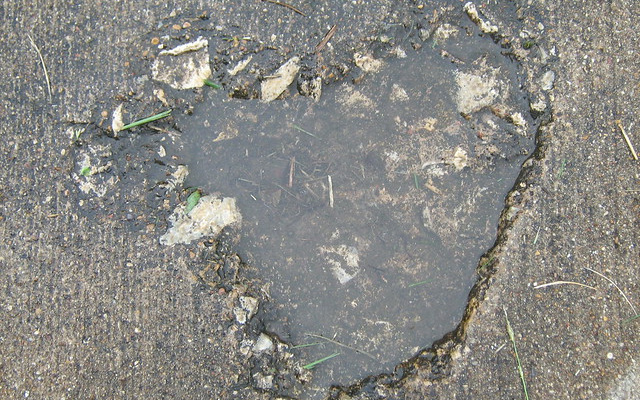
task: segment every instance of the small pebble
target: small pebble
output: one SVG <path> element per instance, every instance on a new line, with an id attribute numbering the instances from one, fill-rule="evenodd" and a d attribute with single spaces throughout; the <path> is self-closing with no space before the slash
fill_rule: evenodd
<path id="1" fill-rule="evenodd" d="M 155 37 L 151 39 L 151 44 L 154 45 L 158 45 L 160 43 L 160 39 L 157 37 Z"/>
<path id="2" fill-rule="evenodd" d="M 180 25 L 176 24 L 175 23 L 172 27 L 172 29 L 176 30 L 180 30 L 183 28 Z"/>

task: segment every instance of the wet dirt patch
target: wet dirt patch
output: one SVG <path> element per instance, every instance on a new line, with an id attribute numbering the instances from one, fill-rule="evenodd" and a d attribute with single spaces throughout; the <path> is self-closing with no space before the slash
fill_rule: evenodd
<path id="1" fill-rule="evenodd" d="M 229 98 L 225 93 L 209 91 L 190 117 L 177 117 L 182 145 L 174 149 L 189 168 L 188 185 L 235 200 L 242 215 L 241 240 L 236 251 L 257 269 L 278 309 L 266 321 L 265 330 L 291 343 L 302 365 L 339 353 L 314 367 L 305 397 L 319 397 L 330 384 L 346 384 L 355 379 L 387 370 L 456 327 L 464 308 L 479 258 L 493 244 L 504 197 L 513 184 L 523 161 L 534 148 L 534 128 L 525 94 L 518 90 L 517 64 L 501 54 L 501 48 L 463 13 L 420 33 L 420 45 L 382 45 L 365 54 L 354 55 L 352 81 L 324 87 L 319 101 L 285 92 L 284 99 L 269 103 Z"/>

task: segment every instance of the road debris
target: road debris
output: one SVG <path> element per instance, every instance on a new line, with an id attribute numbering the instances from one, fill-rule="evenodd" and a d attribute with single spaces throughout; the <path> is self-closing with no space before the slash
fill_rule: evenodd
<path id="1" fill-rule="evenodd" d="M 212 73 L 209 63 L 208 40 L 199 37 L 196 41 L 178 46 L 170 50 L 161 51 L 151 67 L 153 79 L 169 84 L 173 89 L 189 89 L 202 87 L 206 79 L 210 77 Z"/>
<path id="2" fill-rule="evenodd" d="M 177 207 L 168 219 L 172 226 L 160 239 L 160 243 L 167 246 L 171 246 L 178 243 L 184 244 L 188 244 L 205 236 L 214 237 L 218 235 L 225 227 L 232 225 L 237 225 L 241 223 L 241 215 L 236 206 L 234 198 L 220 198 L 213 195 L 208 195 L 200 198 L 197 204 L 189 211 L 187 211 L 187 205 L 182 204 Z"/>
<path id="3" fill-rule="evenodd" d="M 630 150 L 633 157 L 637 162 L 638 158 L 638 157 L 636 152 L 629 138 L 624 129 L 620 120 L 617 120 L 616 122 L 621 131 L 621 132 L 626 143 Z"/>
<path id="4" fill-rule="evenodd" d="M 237 322 L 242 325 L 249 321 L 256 313 L 259 305 L 258 299 L 248 296 L 240 296 L 238 300 L 239 306 L 234 308 L 233 311 Z"/>
<path id="5" fill-rule="evenodd" d="M 337 246 L 322 246 L 318 249 L 324 257 L 334 277 L 343 285 L 350 281 L 359 273 L 360 269 L 359 265 L 360 259 L 358 249 L 352 246 L 342 245 Z"/>
<path id="6" fill-rule="evenodd" d="M 237 63 L 232 69 L 228 69 L 227 72 L 230 76 L 234 76 L 246 68 L 246 66 L 250 63 L 253 58 L 253 55 L 249 55 L 249 56 L 242 60 Z"/>
<path id="7" fill-rule="evenodd" d="M 289 4 L 274 0 L 263 0 L 261 1 L 266 2 L 278 5 L 284 7 L 293 11 L 296 13 L 306 17 L 307 15 L 298 9 L 293 6 Z"/>
<path id="8" fill-rule="evenodd" d="M 317 44 L 315 49 L 316 53 L 318 53 L 324 49 L 324 48 L 334 35 L 337 29 L 337 25 L 333 25 L 325 35 L 321 41 Z"/>
<path id="9" fill-rule="evenodd" d="M 490 23 L 482 19 L 479 14 L 475 5 L 471 2 L 469 2 L 464 5 L 464 10 L 472 21 L 479 27 L 482 32 L 487 33 L 497 33 L 499 28 L 497 26 Z"/>
<path id="10" fill-rule="evenodd" d="M 481 63 L 480 68 L 472 72 L 466 72 L 458 71 L 456 74 L 456 82 L 458 86 L 458 90 L 456 98 L 457 107 L 459 112 L 465 114 L 470 114 L 492 105 L 498 100 L 502 98 L 506 98 L 508 94 L 507 84 L 499 79 L 500 68 L 495 68 L 489 67 Z"/>
<path id="11" fill-rule="evenodd" d="M 264 102 L 269 102 L 279 97 L 294 80 L 300 68 L 300 58 L 296 56 L 290 59 L 285 63 L 271 76 L 264 79 L 261 84 L 261 100 Z"/>
<path id="12" fill-rule="evenodd" d="M 47 88 L 49 100 L 51 103 L 52 99 L 52 93 L 50 81 L 47 67 L 46 66 L 44 59 L 39 48 L 31 36 L 32 35 L 26 34 L 29 39 L 30 43 L 35 50 L 39 57 L 44 72 Z"/>
<path id="13" fill-rule="evenodd" d="M 354 56 L 354 63 L 362 70 L 367 73 L 373 73 L 377 72 L 381 69 L 383 65 L 382 61 L 378 59 L 374 59 L 371 55 L 367 54 L 355 53 Z"/>

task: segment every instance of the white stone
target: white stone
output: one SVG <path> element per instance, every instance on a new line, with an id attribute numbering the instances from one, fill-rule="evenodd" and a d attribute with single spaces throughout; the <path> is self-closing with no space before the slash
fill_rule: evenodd
<path id="1" fill-rule="evenodd" d="M 256 353 L 260 353 L 265 351 L 269 351 L 273 349 L 273 343 L 270 337 L 264 333 L 261 333 L 260 335 L 253 346 L 253 351 Z"/>
<path id="2" fill-rule="evenodd" d="M 188 244 L 205 236 L 215 237 L 226 227 L 232 225 L 239 225 L 241 222 L 241 215 L 236 206 L 234 198 L 219 198 L 212 195 L 208 195 L 201 198 L 197 204 L 189 213 L 185 213 L 186 205 L 182 204 L 177 207 L 168 219 L 172 226 L 160 239 L 160 243 L 164 245 L 171 246 L 178 243 Z"/>
<path id="3" fill-rule="evenodd" d="M 199 50 L 208 46 L 208 40 L 199 37 L 196 41 L 180 45 L 170 50 L 164 50 L 159 53 L 159 55 L 170 55 L 175 56 L 190 52 Z"/>
<path id="4" fill-rule="evenodd" d="M 358 53 L 354 53 L 354 61 L 356 65 L 365 72 L 369 73 L 373 73 L 377 72 L 381 69 L 383 64 L 381 60 L 375 59 L 369 55 L 365 55 Z"/>
<path id="5" fill-rule="evenodd" d="M 462 149 L 463 148 L 458 147 L 455 152 L 453 156 L 453 159 L 452 163 L 456 169 L 457 170 L 459 171 L 465 168 L 468 164 L 468 156 L 466 150 Z"/>
<path id="6" fill-rule="evenodd" d="M 236 318 L 236 321 L 240 324 L 244 324 L 248 321 L 254 316 L 257 311 L 259 303 L 257 299 L 252 297 L 246 296 L 241 296 L 239 299 L 240 306 L 233 309 L 233 312 Z"/>
<path id="7" fill-rule="evenodd" d="M 263 390 L 268 390 L 272 388 L 273 386 L 273 375 L 266 375 L 266 376 L 261 373 L 252 374 L 256 384 L 256 387 Z"/>
<path id="8" fill-rule="evenodd" d="M 249 55 L 248 57 L 244 59 L 237 63 L 235 67 L 231 69 L 226 70 L 230 74 L 228 75 L 234 76 L 246 68 L 246 67 L 252 59 L 253 55 Z"/>
<path id="9" fill-rule="evenodd" d="M 547 71 L 547 73 L 546 71 L 540 79 L 541 88 L 546 91 L 553 89 L 555 80 L 555 72 L 551 70 Z"/>
<path id="10" fill-rule="evenodd" d="M 117 132 L 121 131 L 125 124 L 124 125 L 122 113 L 123 104 L 121 103 L 114 111 L 112 117 L 112 121 L 111 126 L 115 137 L 119 133 Z"/>
<path id="11" fill-rule="evenodd" d="M 454 35 L 456 35 L 459 31 L 460 30 L 456 27 L 447 23 L 445 23 L 437 28 L 433 36 L 437 39 L 447 39 Z"/>
<path id="12" fill-rule="evenodd" d="M 479 27 L 482 32 L 487 33 L 494 33 L 498 32 L 498 27 L 488 22 L 481 19 L 475 5 L 471 2 L 469 2 L 464 5 L 464 10 L 472 21 Z"/>
<path id="13" fill-rule="evenodd" d="M 166 83 L 175 89 L 188 89 L 200 87 L 204 86 L 204 80 L 210 77 L 212 73 L 209 63 L 208 40 L 200 38 L 193 42 L 178 46 L 174 49 L 162 51 L 152 65 L 152 75 L 153 79 Z"/>
<path id="14" fill-rule="evenodd" d="M 353 246 L 340 245 L 338 246 L 323 246 L 319 248 L 320 253 L 324 256 L 325 260 L 328 265 L 330 270 L 334 276 L 341 284 L 345 284 L 354 278 L 360 272 L 359 263 L 359 251 Z"/>
<path id="15" fill-rule="evenodd" d="M 456 81 L 458 86 L 458 90 L 456 96 L 456 100 L 458 111 L 465 114 L 473 113 L 493 104 L 502 97 L 506 97 L 507 85 L 498 79 L 499 69 L 484 67 L 472 73 L 458 71 L 456 74 Z"/>
<path id="16" fill-rule="evenodd" d="M 263 80 L 261 84 L 261 100 L 264 102 L 269 102 L 274 100 L 282 94 L 293 81 L 300 68 L 300 58 L 296 56 L 290 59 L 277 70 L 273 75 L 274 76 Z"/>

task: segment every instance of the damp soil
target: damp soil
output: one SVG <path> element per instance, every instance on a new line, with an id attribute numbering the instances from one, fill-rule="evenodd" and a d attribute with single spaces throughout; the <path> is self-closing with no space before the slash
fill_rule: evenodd
<path id="1" fill-rule="evenodd" d="M 534 127 L 525 93 L 519 91 L 517 64 L 502 53 L 502 49 L 463 15 L 423 34 L 421 46 L 402 45 L 382 46 L 362 56 L 371 63 L 352 69 L 349 79 L 324 87 L 319 101 L 296 94 L 295 84 L 278 100 L 266 104 L 257 99 L 235 99 L 220 91 L 206 91 L 201 103 L 194 106 L 193 115 L 177 117 L 176 123 L 182 133 L 180 147 L 174 149 L 189 168 L 188 186 L 234 198 L 244 218 L 237 253 L 256 269 L 277 309 L 265 322 L 265 331 L 291 344 L 301 366 L 332 355 L 336 356 L 315 366 L 305 396 L 318 399 L 330 385 L 343 385 L 365 376 L 389 370 L 456 327 L 464 310 L 480 256 L 492 246 L 505 196 L 513 185 L 523 161 L 534 148 Z"/>

